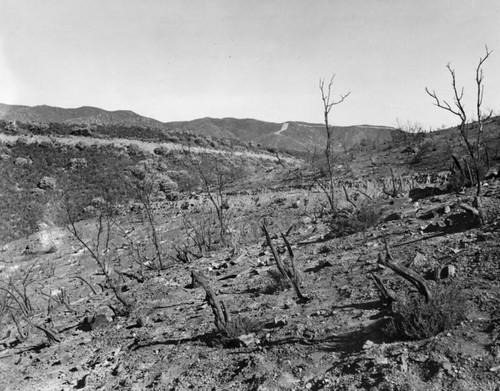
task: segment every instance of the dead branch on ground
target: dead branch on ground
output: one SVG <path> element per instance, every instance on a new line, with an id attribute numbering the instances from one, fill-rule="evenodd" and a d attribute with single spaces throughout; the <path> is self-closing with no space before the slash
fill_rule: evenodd
<path id="1" fill-rule="evenodd" d="M 392 255 L 390 252 L 388 241 L 384 237 L 386 254 L 379 253 L 378 259 L 378 263 L 389 268 L 408 281 L 415 286 L 420 294 L 424 296 L 427 302 L 432 301 L 432 294 L 430 289 L 423 277 L 411 269 L 400 265 L 395 264 Z"/>

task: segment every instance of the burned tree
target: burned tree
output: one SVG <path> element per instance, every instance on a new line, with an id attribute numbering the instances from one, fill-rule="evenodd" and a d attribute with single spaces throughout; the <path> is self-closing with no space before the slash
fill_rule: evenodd
<path id="1" fill-rule="evenodd" d="M 319 171 L 319 175 L 316 182 L 326 196 L 332 213 L 336 211 L 337 207 L 334 192 L 335 188 L 334 181 L 334 160 L 332 147 L 333 129 L 329 122 L 329 116 L 332 108 L 337 105 L 341 104 L 350 94 L 350 92 L 339 96 L 341 97 L 337 100 L 333 99 L 331 95 L 335 75 L 333 75 L 328 85 L 326 87 L 324 78 L 319 80 L 319 87 L 323 104 L 323 111 L 326 134 L 326 146 L 324 151 L 325 163 Z"/>
<path id="2" fill-rule="evenodd" d="M 480 57 L 478 64 L 475 71 L 475 79 L 477 95 L 476 100 L 477 132 L 475 139 L 469 135 L 469 130 L 471 129 L 471 125 L 468 121 L 464 103 L 464 88 L 457 87 L 456 74 L 449 62 L 446 66 L 450 74 L 453 91 L 453 104 L 439 98 L 434 90 L 431 92 L 426 86 L 426 92 L 434 101 L 434 105 L 453 114 L 459 118 L 460 123 L 457 127 L 470 157 L 475 173 L 474 181 L 477 188 L 477 195 L 481 196 L 481 165 L 483 159 L 481 149 L 483 145 L 482 139 L 483 137 L 483 124 L 493 115 L 491 110 L 488 115 L 483 114 L 482 107 L 484 92 L 484 82 L 483 65 L 492 53 L 486 45 L 484 57 Z"/>

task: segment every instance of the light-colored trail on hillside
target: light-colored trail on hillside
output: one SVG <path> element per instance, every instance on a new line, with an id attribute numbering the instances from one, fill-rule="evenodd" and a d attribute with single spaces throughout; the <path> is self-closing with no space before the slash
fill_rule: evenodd
<path id="1" fill-rule="evenodd" d="M 281 129 L 277 132 L 276 133 L 276 134 L 280 134 L 288 129 L 289 123 L 285 122 L 284 124 L 283 122 Z"/>
<path id="2" fill-rule="evenodd" d="M 148 152 L 153 153 L 156 148 L 161 147 L 170 150 L 176 150 L 181 151 L 188 148 L 190 152 L 197 153 L 207 153 L 229 155 L 249 157 L 266 160 L 274 161 L 278 160 L 276 156 L 268 154 L 245 151 L 223 151 L 216 149 L 194 146 L 187 147 L 179 144 L 168 142 L 148 142 L 137 140 L 121 138 L 105 139 L 80 136 L 56 136 L 32 135 L 28 136 L 22 135 L 9 135 L 0 133 L 0 142 L 16 142 L 21 136 L 29 143 L 33 143 L 46 141 L 47 142 L 56 141 L 62 144 L 69 145 L 74 145 L 81 142 L 87 145 L 112 145 L 125 147 L 129 145 L 136 145 L 141 149 Z M 280 157 L 280 159 L 291 163 L 296 163 L 300 160 L 289 157 Z"/>

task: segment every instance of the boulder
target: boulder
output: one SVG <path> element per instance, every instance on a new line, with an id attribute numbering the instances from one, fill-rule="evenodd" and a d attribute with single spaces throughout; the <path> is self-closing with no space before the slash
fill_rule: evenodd
<path id="1" fill-rule="evenodd" d="M 430 186 L 422 188 L 414 188 L 409 191 L 409 196 L 413 202 L 417 201 L 421 199 L 426 198 L 437 195 L 444 194 L 447 192 L 447 189 L 445 188 Z"/>
<path id="2" fill-rule="evenodd" d="M 84 158 L 71 158 L 69 162 L 69 168 L 72 169 L 86 168 L 87 166 L 87 160 Z"/>
<path id="3" fill-rule="evenodd" d="M 27 158 L 19 157 L 14 160 L 14 164 L 20 166 L 30 165 L 33 163 L 31 159 Z"/>
<path id="4" fill-rule="evenodd" d="M 56 179 L 52 177 L 46 176 L 39 181 L 37 187 L 43 190 L 53 190 L 56 186 Z"/>

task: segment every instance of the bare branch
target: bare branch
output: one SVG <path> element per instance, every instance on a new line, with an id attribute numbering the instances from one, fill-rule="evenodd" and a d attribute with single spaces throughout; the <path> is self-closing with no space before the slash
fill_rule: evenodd
<path id="1" fill-rule="evenodd" d="M 413 270 L 400 265 L 395 264 L 392 257 L 387 239 L 384 237 L 385 244 L 386 254 L 385 256 L 379 253 L 378 260 L 379 263 L 389 268 L 405 279 L 411 283 L 416 287 L 420 294 L 424 296 L 427 302 L 432 301 L 432 295 L 431 291 L 422 276 L 421 276 Z"/>

